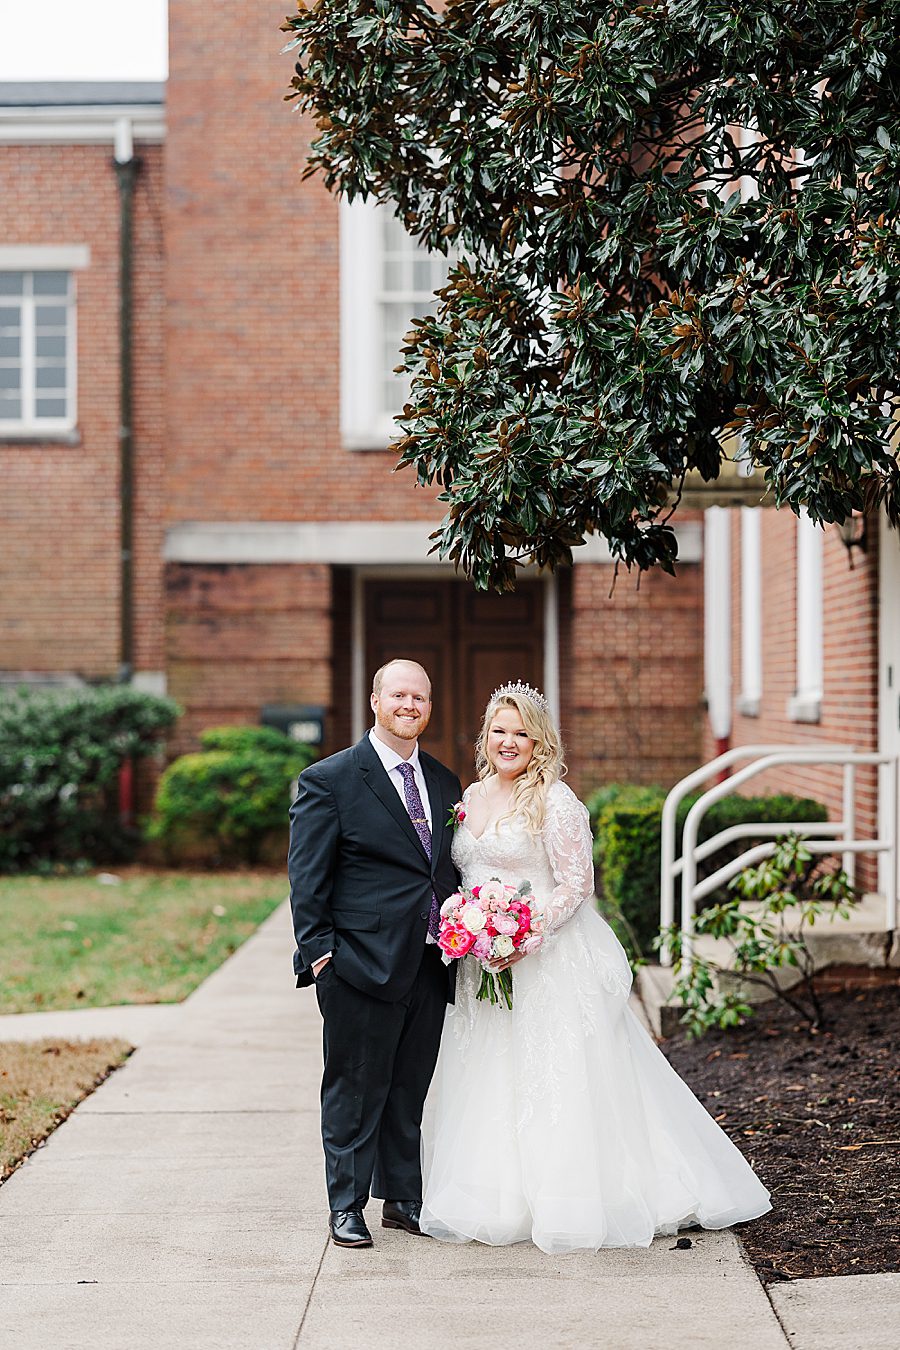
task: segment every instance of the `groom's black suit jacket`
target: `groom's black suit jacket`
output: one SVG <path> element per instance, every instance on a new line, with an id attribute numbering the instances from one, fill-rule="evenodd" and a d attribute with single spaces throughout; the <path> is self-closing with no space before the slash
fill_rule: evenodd
<path id="1" fill-rule="evenodd" d="M 441 902 L 458 887 L 458 875 L 449 855 L 453 828 L 447 823 L 451 806 L 462 796 L 458 778 L 437 760 L 419 750 L 429 799 L 432 824 L 432 856 L 430 862 L 404 805 L 367 736 L 356 745 L 307 768 L 300 777 L 298 795 L 291 808 L 291 839 L 288 863 L 295 936 L 294 968 L 298 986 L 312 983 L 311 965 L 331 950 L 336 974 L 359 990 L 391 1003 L 407 995 L 418 971 L 426 938 L 432 891 Z M 452 1001 L 454 962 L 448 968 L 448 998 Z"/>

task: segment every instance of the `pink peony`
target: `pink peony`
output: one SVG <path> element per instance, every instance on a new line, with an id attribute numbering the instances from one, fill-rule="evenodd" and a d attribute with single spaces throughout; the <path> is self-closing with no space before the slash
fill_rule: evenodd
<path id="1" fill-rule="evenodd" d="M 517 914 L 520 933 L 525 932 L 531 927 L 531 912 L 528 906 L 520 904 L 517 909 Z"/>
<path id="2" fill-rule="evenodd" d="M 530 954 L 537 950 L 541 945 L 543 941 L 543 935 L 538 933 L 533 933 L 521 944 L 521 951 L 525 954 Z"/>
<path id="3" fill-rule="evenodd" d="M 517 933 L 519 927 L 516 915 L 509 913 L 498 912 L 493 915 L 493 925 L 497 934 L 511 936 Z"/>
<path id="4" fill-rule="evenodd" d="M 474 935 L 461 925 L 451 924 L 444 921 L 438 939 L 438 944 L 444 953 L 451 958 L 459 958 L 465 956 L 473 946 L 476 940 Z"/>
<path id="5" fill-rule="evenodd" d="M 476 938 L 471 949 L 474 956 L 483 961 L 491 958 L 492 952 L 493 935 L 484 929 Z"/>

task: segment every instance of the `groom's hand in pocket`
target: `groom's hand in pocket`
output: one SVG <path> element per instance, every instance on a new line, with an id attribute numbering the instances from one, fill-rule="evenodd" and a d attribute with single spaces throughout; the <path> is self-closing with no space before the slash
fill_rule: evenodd
<path id="1" fill-rule="evenodd" d="M 319 975 L 331 959 L 331 955 L 330 953 L 312 964 L 311 968 L 314 979 L 318 979 Z"/>

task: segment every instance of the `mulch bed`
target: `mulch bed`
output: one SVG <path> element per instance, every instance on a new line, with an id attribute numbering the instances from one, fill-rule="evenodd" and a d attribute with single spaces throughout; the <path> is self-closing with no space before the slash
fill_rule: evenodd
<path id="1" fill-rule="evenodd" d="M 766 1004 L 744 1026 L 727 1033 L 711 1032 L 697 1042 L 680 1035 L 662 1043 L 666 1056 L 746 1156 L 772 1195 L 772 1212 L 735 1229 L 762 1282 L 900 1270 L 900 1165 L 900 971 L 865 972 L 855 968 L 818 977 L 829 1028 L 812 1037 L 798 1025 L 797 1014 L 778 1002 Z"/>

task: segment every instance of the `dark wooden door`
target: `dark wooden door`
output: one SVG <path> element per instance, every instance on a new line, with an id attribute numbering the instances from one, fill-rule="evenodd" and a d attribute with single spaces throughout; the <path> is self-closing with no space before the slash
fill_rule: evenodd
<path id="1" fill-rule="evenodd" d="M 422 747 L 454 769 L 465 784 L 473 778 L 474 744 L 488 698 L 496 687 L 509 681 L 524 680 L 541 687 L 543 675 L 543 582 L 523 581 L 512 595 L 481 594 L 464 581 L 412 579 L 371 580 L 365 583 L 366 678 L 366 725 L 371 717 L 368 707 L 368 688 L 373 671 L 390 659 L 404 657 L 421 662 L 433 681 L 433 711 L 430 725 L 422 740 Z"/>

